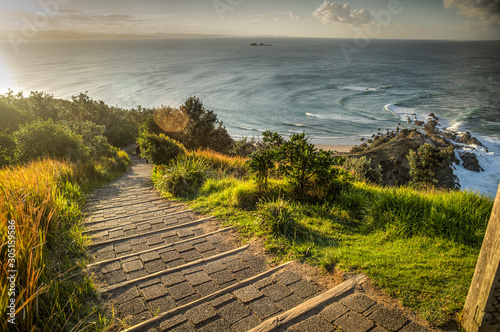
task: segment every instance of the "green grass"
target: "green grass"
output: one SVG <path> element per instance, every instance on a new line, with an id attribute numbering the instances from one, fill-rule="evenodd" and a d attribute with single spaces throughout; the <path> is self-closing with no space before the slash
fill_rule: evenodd
<path id="1" fill-rule="evenodd" d="M 398 298 L 406 305 L 411 307 L 433 324 L 440 325 L 451 319 L 458 320 L 466 297 L 493 204 L 493 199 L 469 192 L 421 191 L 407 187 L 389 188 L 358 182 L 346 187 L 330 202 L 296 200 L 284 180 L 271 179 L 268 191 L 261 193 L 253 180 L 221 176 L 208 179 L 199 189 L 197 196 L 182 199 L 198 211 L 215 215 L 237 230 L 248 240 L 258 237 L 264 237 L 267 250 L 274 252 L 277 261 L 296 259 L 331 270 L 336 268 L 364 273 L 389 294 Z M 262 207 L 281 198 L 286 202 L 286 209 L 275 212 L 280 207 L 274 206 L 271 210 Z M 269 227 L 270 223 L 262 223 L 263 217 L 276 222 L 277 227 Z"/>

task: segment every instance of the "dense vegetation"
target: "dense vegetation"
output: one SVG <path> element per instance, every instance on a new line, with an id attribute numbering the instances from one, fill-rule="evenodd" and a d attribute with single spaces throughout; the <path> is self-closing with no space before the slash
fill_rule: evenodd
<path id="1" fill-rule="evenodd" d="M 92 281 L 82 272 L 85 267 L 86 252 L 80 227 L 82 216 L 81 210 L 87 192 L 98 185 L 108 181 L 125 171 L 129 163 L 128 155 L 112 145 L 123 146 L 134 141 L 144 115 L 110 107 L 101 102 L 92 101 L 86 94 L 74 97 L 72 101 L 58 100 L 49 95 L 33 92 L 28 97 L 10 92 L 0 97 L 0 236 L 1 240 L 0 255 L 2 266 L 0 277 L 0 315 L 7 318 L 8 285 L 7 278 L 9 250 L 8 242 L 15 243 L 15 267 L 18 272 L 15 279 L 16 291 L 16 325 L 8 324 L 6 319 L 1 319 L 0 330 L 30 331 L 34 329 L 44 331 L 94 329 L 100 330 L 106 323 L 105 318 L 100 316 L 97 306 L 97 296 Z"/>
<path id="2" fill-rule="evenodd" d="M 145 157 L 158 164 L 166 164 L 176 157 L 186 156 L 186 149 L 209 148 L 223 152 L 231 150 L 234 143 L 213 111 L 205 109 L 200 100 L 194 97 L 187 99 L 185 104 L 178 109 L 163 107 L 156 109 L 141 109 L 126 110 L 109 106 L 101 101 L 95 101 L 85 94 L 74 96 L 71 101 L 56 99 L 44 93 L 32 92 L 27 96 L 11 92 L 0 96 L 0 235 L 1 240 L 0 255 L 2 266 L 0 277 L 0 316 L 6 317 L 9 294 L 8 283 L 9 241 L 15 241 L 16 277 L 16 325 L 8 325 L 5 319 L 1 320 L 0 329 L 56 331 L 63 330 L 103 330 L 108 320 L 99 313 L 96 291 L 91 279 L 83 273 L 86 263 L 85 240 L 81 233 L 82 209 L 87 192 L 99 185 L 110 180 L 125 171 L 129 163 L 128 155 L 117 148 L 139 141 Z M 184 190 L 177 185 L 173 190 Z M 202 181 L 194 179 L 196 186 Z M 185 167 L 189 167 L 189 156 Z M 195 168 L 203 169 L 199 164 Z"/>
<path id="3" fill-rule="evenodd" d="M 79 226 L 86 192 L 124 171 L 129 161 L 127 155 L 117 148 L 138 141 L 144 157 L 156 165 L 153 177 L 155 184 L 165 195 L 189 202 L 195 209 L 221 217 L 247 238 L 263 237 L 268 249 L 276 254 L 276 260 L 300 259 L 329 270 L 337 268 L 364 273 L 391 295 L 398 297 L 433 323 L 440 324 L 450 319 L 459 319 L 492 207 L 492 200 L 475 193 L 434 189 L 432 168 L 446 157 L 448 153 L 425 146 L 408 155 L 415 187 L 380 187 L 381 169 L 372 167 L 369 159 L 336 158 L 329 152 L 316 149 L 303 133 L 286 139 L 276 133 L 266 132 L 261 142 L 245 139 L 234 142 L 213 111 L 207 110 L 197 97 L 188 98 L 180 108 L 165 107 L 127 110 L 109 106 L 82 94 L 69 101 L 56 99 L 49 95 L 33 91 L 28 97 L 10 92 L 0 97 L 0 254 L 2 261 L 0 314 L 5 317 L 7 296 L 7 249 L 9 220 L 15 220 L 18 273 L 16 284 L 19 294 L 16 305 L 18 315 L 26 315 L 15 328 L 19 330 L 102 330 L 107 320 L 99 314 L 94 285 L 81 271 L 85 265 L 84 239 Z M 4 319 L 0 329 L 8 328 Z"/>
<path id="4" fill-rule="evenodd" d="M 414 178 L 417 187 L 385 187 L 375 184 L 380 178 L 380 170 L 371 168 L 368 160 L 351 160 L 335 159 L 327 152 L 315 149 L 304 135 L 293 135 L 288 141 L 275 133 L 268 132 L 250 159 L 234 158 L 205 151 L 190 152 L 156 168 L 153 177 L 155 184 L 167 196 L 182 199 L 201 212 L 216 215 L 238 230 L 248 239 L 263 237 L 268 250 L 275 252 L 277 260 L 300 259 L 329 270 L 336 269 L 365 273 L 388 293 L 401 299 L 404 304 L 412 307 L 432 323 L 439 325 L 451 319 L 458 320 L 464 303 L 492 208 L 492 200 L 477 193 L 439 190 L 432 187 L 432 182 L 421 185 L 427 178 L 425 174 L 415 173 L 421 178 Z M 414 154 L 413 169 L 433 158 L 441 158 L 430 150 Z"/>

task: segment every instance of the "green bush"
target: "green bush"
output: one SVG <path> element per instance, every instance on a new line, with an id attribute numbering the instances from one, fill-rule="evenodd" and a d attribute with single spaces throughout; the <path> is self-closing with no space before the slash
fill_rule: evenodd
<path id="1" fill-rule="evenodd" d="M 448 159 L 453 152 L 453 147 L 451 146 L 446 149 L 441 149 L 427 143 L 420 146 L 417 152 L 410 150 L 407 158 L 410 165 L 410 175 L 414 184 L 427 184 L 434 185 L 438 182 L 434 179 L 435 169 Z"/>
<path id="2" fill-rule="evenodd" d="M 317 149 L 313 144 L 309 142 L 305 134 L 293 134 L 290 139 L 282 144 L 279 150 L 280 165 L 278 169 L 281 174 L 285 176 L 290 182 L 299 195 L 303 196 L 310 185 L 314 183 L 312 180 L 319 179 L 320 183 L 325 179 L 325 175 L 329 172 L 333 165 L 334 161 L 329 152 Z"/>
<path id="3" fill-rule="evenodd" d="M 15 142 L 10 136 L 6 134 L 0 133 L 0 167 L 12 164 L 15 160 L 15 152 L 16 146 Z"/>
<path id="4" fill-rule="evenodd" d="M 144 132 L 139 139 L 139 144 L 141 149 L 141 153 L 143 157 L 149 159 L 153 164 L 158 165 L 168 165 L 171 161 L 177 157 L 185 154 L 186 150 L 182 144 L 168 137 L 163 134 L 158 135 Z"/>
<path id="5" fill-rule="evenodd" d="M 176 196 L 186 196 L 196 194 L 209 175 L 209 170 L 207 165 L 204 161 L 192 156 L 181 156 L 175 160 L 172 164 L 163 171 L 159 186 L 165 189 L 172 194 Z"/>
<path id="6" fill-rule="evenodd" d="M 257 216 L 259 221 L 259 225 L 264 232 L 275 235 L 288 236 L 295 237 L 297 230 L 297 225 L 296 220 L 298 216 L 290 202 L 281 198 L 277 198 L 279 199 L 265 200 L 258 204 Z"/>
<path id="7" fill-rule="evenodd" d="M 19 126 L 23 121 L 22 117 L 20 113 L 17 109 L 12 106 L 5 103 L 4 101 L 0 100 L 0 133 L 3 132 L 11 133 L 17 130 Z"/>
<path id="8" fill-rule="evenodd" d="M 358 158 L 347 158 L 343 166 L 349 172 L 353 173 L 358 176 L 361 180 L 366 181 L 370 181 L 374 183 L 381 183 L 383 178 L 382 177 L 382 169 L 380 165 L 376 168 L 371 167 L 371 159 L 367 159 L 365 156 Z"/>
<path id="9" fill-rule="evenodd" d="M 45 121 L 38 120 L 28 124 L 20 126 L 20 130 L 14 133 L 15 140 L 17 144 L 18 159 L 23 162 L 44 157 L 64 159 L 68 158 L 73 161 L 86 160 L 89 152 L 87 147 L 84 145 L 82 137 L 73 133 L 66 127 L 60 124 L 55 123 L 50 119 Z"/>

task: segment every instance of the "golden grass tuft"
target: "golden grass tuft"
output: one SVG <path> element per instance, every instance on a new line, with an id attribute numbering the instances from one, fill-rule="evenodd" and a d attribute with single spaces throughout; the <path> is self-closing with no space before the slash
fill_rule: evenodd
<path id="1" fill-rule="evenodd" d="M 17 271 L 16 284 L 17 288 L 16 301 L 16 323 L 31 327 L 36 317 L 35 298 L 45 291 L 45 286 L 39 284 L 39 280 L 43 272 L 43 250 L 49 228 L 57 228 L 58 219 L 56 216 L 59 208 L 57 201 L 58 186 L 61 181 L 73 176 L 73 165 L 69 163 L 51 160 L 41 160 L 22 166 L 10 167 L 0 170 L 0 234 L 1 240 L 0 255 L 2 263 L 2 270 L 0 274 L 1 316 L 5 318 L 8 293 L 7 270 L 14 270 L 8 266 L 7 252 L 8 246 L 8 236 L 7 227 L 10 220 L 15 220 L 15 240 L 16 258 L 15 267 Z M 7 329 L 6 322 L 4 318 L 0 329 Z"/>

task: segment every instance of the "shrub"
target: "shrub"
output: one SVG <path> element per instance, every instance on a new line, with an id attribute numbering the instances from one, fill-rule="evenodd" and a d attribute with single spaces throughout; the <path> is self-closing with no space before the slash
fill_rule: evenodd
<path id="1" fill-rule="evenodd" d="M 162 180 L 159 182 L 159 186 L 165 188 L 167 191 L 176 196 L 186 196 L 196 194 L 209 175 L 208 166 L 204 161 L 192 156 L 182 156 L 177 159 L 168 167 L 163 172 Z"/>
<path id="2" fill-rule="evenodd" d="M 290 202 L 281 198 L 272 200 L 265 200 L 258 204 L 257 216 L 259 221 L 259 224 L 263 231 L 272 234 L 277 235 L 290 236 L 295 237 L 297 229 L 296 220 L 297 216 Z"/>
<path id="3" fill-rule="evenodd" d="M 19 126 L 23 121 L 22 117 L 19 111 L 13 107 L 0 100 L 0 133 L 3 132 L 11 133 L 17 130 Z"/>
<path id="4" fill-rule="evenodd" d="M 246 157 L 250 156 L 252 153 L 256 152 L 257 148 L 257 144 L 254 138 L 248 139 L 250 138 L 245 137 L 235 141 L 234 142 L 230 152 L 231 155 Z"/>
<path id="5" fill-rule="evenodd" d="M 268 180 L 270 172 L 275 168 L 276 150 L 263 150 L 265 151 L 255 152 L 247 162 L 250 169 L 254 174 L 260 189 L 267 190 L 268 186 Z"/>
<path id="6" fill-rule="evenodd" d="M 16 146 L 15 142 L 9 135 L 0 133 L 0 167 L 12 164 L 15 160 L 15 150 Z"/>
<path id="7" fill-rule="evenodd" d="M 371 165 L 371 159 L 367 159 L 365 156 L 358 158 L 347 158 L 344 164 L 344 168 L 349 172 L 353 173 L 358 176 L 361 180 L 366 181 L 370 181 L 374 183 L 381 183 L 383 178 L 382 177 L 382 169 L 380 165 L 374 169 Z"/>
<path id="8" fill-rule="evenodd" d="M 142 156 L 152 161 L 153 164 L 158 165 L 166 165 L 170 163 L 173 159 L 186 153 L 186 150 L 183 145 L 176 141 L 168 137 L 163 134 L 158 135 L 145 132 L 139 139 L 139 143 L 141 150 Z"/>
<path id="9" fill-rule="evenodd" d="M 308 141 L 304 133 L 292 135 L 289 141 L 284 142 L 279 149 L 279 157 L 280 159 L 279 172 L 285 176 L 290 182 L 300 196 L 304 195 L 311 180 L 318 175 L 322 175 L 330 169 L 333 165 L 334 161 L 329 152 L 316 149 L 314 145 Z"/>
<path id="10" fill-rule="evenodd" d="M 427 143 L 420 146 L 417 152 L 410 150 L 407 158 L 410 165 L 410 176 L 412 177 L 413 183 L 431 184 L 432 186 L 438 182 L 434 179 L 435 169 L 448 159 L 453 152 L 453 147 L 451 146 L 446 149 L 441 149 Z"/>
<path id="11" fill-rule="evenodd" d="M 21 125 L 21 129 L 13 134 L 17 143 L 17 150 L 19 161 L 28 161 L 44 157 L 64 159 L 68 158 L 73 161 L 84 160 L 88 157 L 88 148 L 84 145 L 82 137 L 73 133 L 63 125 L 54 123 L 51 119 L 44 121 L 38 120 L 26 125 Z"/>

